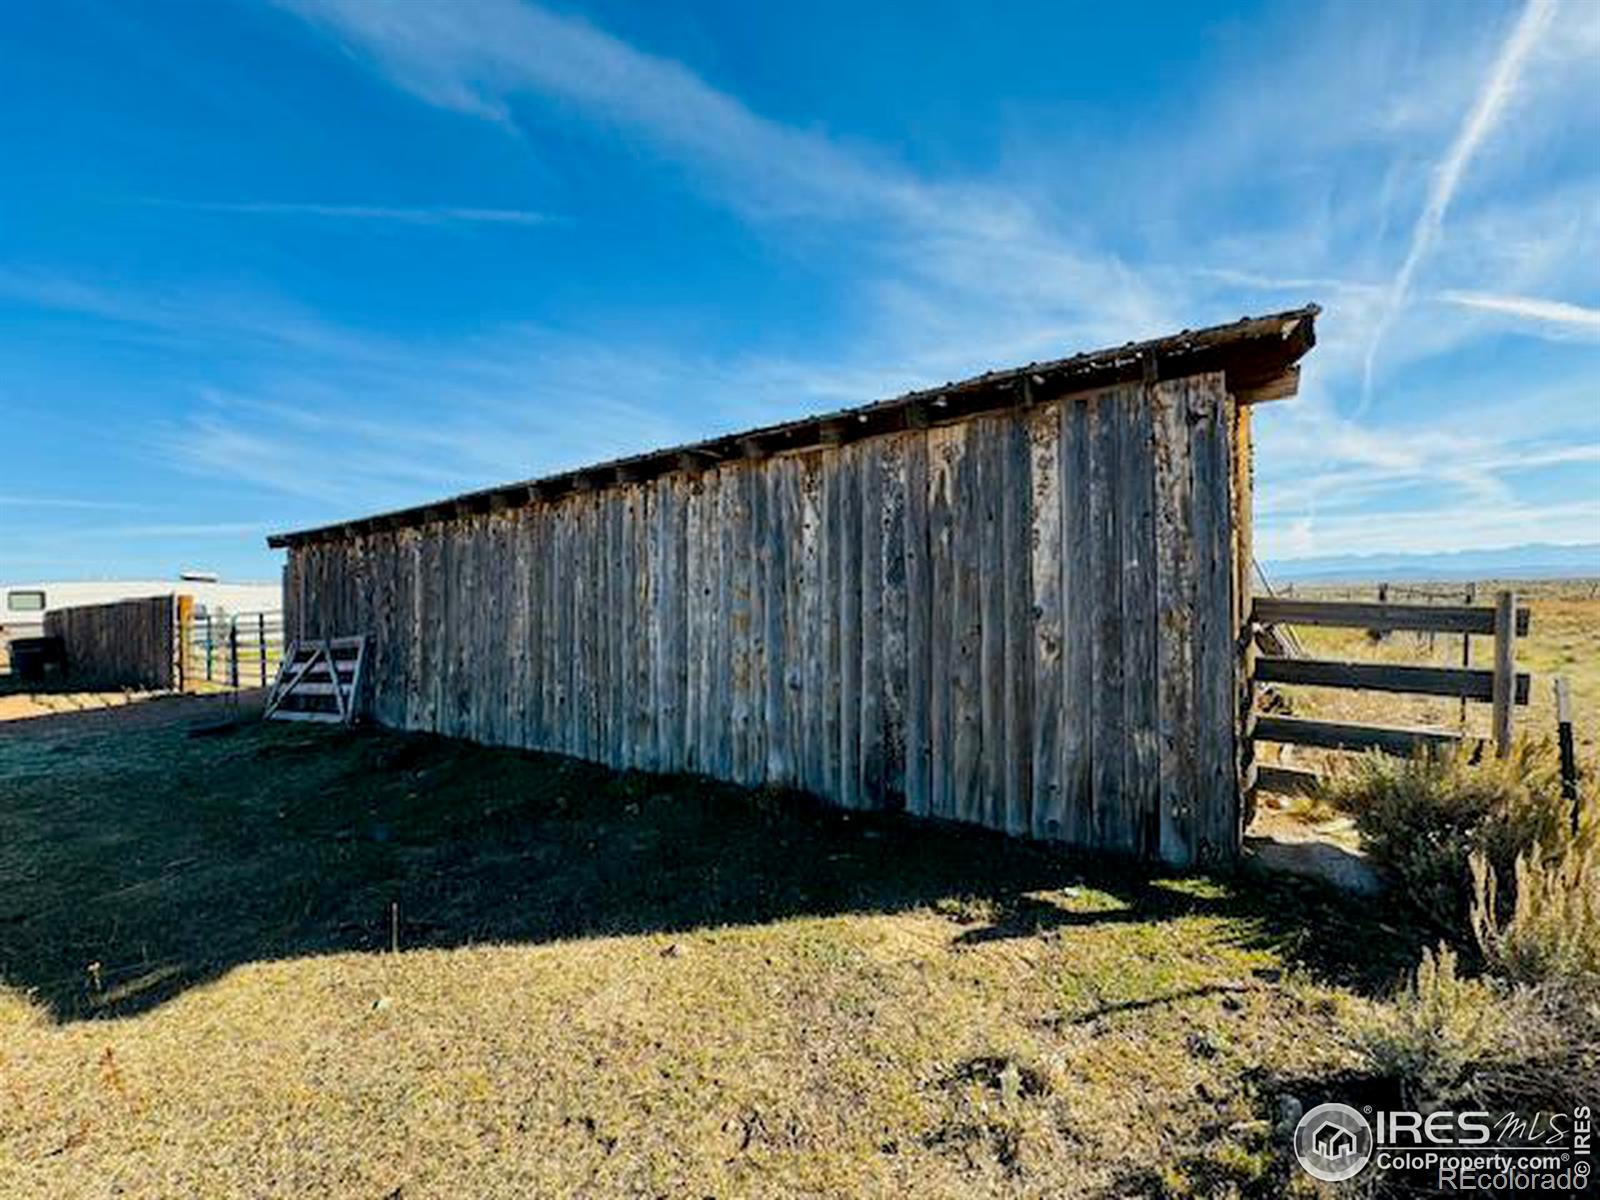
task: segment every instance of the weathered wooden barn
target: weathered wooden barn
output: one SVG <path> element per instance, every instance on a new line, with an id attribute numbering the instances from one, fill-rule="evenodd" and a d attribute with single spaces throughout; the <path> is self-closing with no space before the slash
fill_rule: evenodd
<path id="1" fill-rule="evenodd" d="M 800 787 L 846 808 L 891 808 L 1180 865 L 1231 856 L 1240 844 L 1242 629 L 1251 565 L 1250 405 L 1293 393 L 1318 310 L 1313 307 L 983 376 L 889 401 L 470 494 L 416 508 L 269 538 L 286 549 L 285 628 L 302 637 L 367 634 L 368 712 L 384 725 L 579 755 L 613 765 Z"/>

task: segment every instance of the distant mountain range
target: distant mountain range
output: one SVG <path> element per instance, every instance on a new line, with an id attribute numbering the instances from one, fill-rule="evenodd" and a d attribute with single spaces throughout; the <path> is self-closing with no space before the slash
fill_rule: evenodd
<path id="1" fill-rule="evenodd" d="M 1432 554 L 1384 554 L 1327 556 L 1269 561 L 1262 564 L 1270 582 L 1359 581 L 1531 579 L 1600 577 L 1600 543 L 1564 544 L 1530 543 L 1507 547 Z"/>

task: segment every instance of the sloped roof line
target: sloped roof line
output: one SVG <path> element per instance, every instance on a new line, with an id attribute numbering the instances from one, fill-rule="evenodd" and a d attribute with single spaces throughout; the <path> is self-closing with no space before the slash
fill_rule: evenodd
<path id="1" fill-rule="evenodd" d="M 998 371 L 864 405 L 613 460 L 540 478 L 497 485 L 425 504 L 268 537 L 268 546 L 276 548 L 422 524 L 467 512 L 484 512 L 548 501 L 565 494 L 639 482 L 676 471 L 704 469 L 729 460 L 758 458 L 902 430 L 965 420 L 984 412 L 1059 399 L 1122 383 L 1178 378 L 1211 371 L 1225 372 L 1230 390 L 1244 401 L 1294 394 L 1294 365 L 1314 344 L 1318 305 L 1307 306 L 1234 322 Z"/>

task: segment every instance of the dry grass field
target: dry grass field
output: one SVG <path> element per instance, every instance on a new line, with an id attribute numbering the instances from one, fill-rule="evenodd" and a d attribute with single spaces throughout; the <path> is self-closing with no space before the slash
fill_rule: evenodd
<path id="1" fill-rule="evenodd" d="M 385 734 L 251 724 L 203 737 L 187 736 L 188 708 L 177 721 L 121 724 L 98 713 L 0 725 L 0 1194 L 6 1197 L 171 1196 L 507 1197 L 577 1195 L 970 1196 L 1283 1195 L 1303 1186 L 1270 1131 L 1283 1092 L 1316 1102 L 1352 1064 L 1350 1021 L 1414 959 L 1419 937 L 1310 884 L 1246 878 L 1176 878 L 1096 868 L 990 834 L 820 811 L 792 798 L 684 780 L 615 774 L 568 760 Z"/>
<path id="2" fill-rule="evenodd" d="M 1568 678 L 1573 701 L 1575 734 L 1581 760 L 1593 761 L 1600 752 L 1600 585 L 1595 581 L 1577 580 L 1476 584 L 1477 603 L 1492 603 L 1497 587 L 1512 587 L 1531 611 L 1529 633 L 1517 645 L 1518 668 L 1530 673 L 1530 704 L 1516 711 L 1518 732 L 1554 740 L 1556 727 L 1553 681 L 1557 675 Z M 1327 719 L 1457 730 L 1462 728 L 1459 700 L 1303 687 L 1281 688 L 1296 714 Z M 1301 627 L 1294 630 L 1307 654 L 1321 658 L 1453 666 L 1461 666 L 1462 636 L 1393 632 L 1377 641 L 1361 630 Z M 1296 598 L 1376 600 L 1376 584 L 1294 588 Z M 1469 702 L 1465 729 L 1470 735 L 1487 737 L 1490 731 L 1490 705 Z M 1472 637 L 1472 666 L 1488 669 L 1494 660 L 1492 638 Z M 1296 750 L 1294 760 L 1330 765 L 1341 756 Z M 1390 599 L 1417 603 L 1416 598 L 1395 587 Z M 1432 584 L 1416 586 L 1442 592 L 1455 585 Z M 1453 603 L 1462 603 L 1464 584 L 1455 589 Z"/>

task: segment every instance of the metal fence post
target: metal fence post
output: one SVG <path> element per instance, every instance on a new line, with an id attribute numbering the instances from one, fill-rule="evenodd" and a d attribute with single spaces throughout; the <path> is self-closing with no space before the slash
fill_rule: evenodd
<path id="1" fill-rule="evenodd" d="M 206 630 L 205 639 L 206 651 L 205 678 L 208 683 L 213 681 L 213 648 L 214 642 L 213 635 L 212 618 L 209 610 L 205 615 Z"/>
<path id="2" fill-rule="evenodd" d="M 266 627 L 266 613 L 257 613 L 258 635 L 258 650 L 260 662 L 260 682 L 262 687 L 267 686 L 268 678 Z"/>
<path id="3" fill-rule="evenodd" d="M 230 618 L 229 625 L 229 667 L 230 685 L 233 689 L 239 688 L 239 648 L 237 622 L 237 618 Z"/>
<path id="4" fill-rule="evenodd" d="M 1568 680 L 1564 677 L 1557 677 L 1554 681 L 1561 777 L 1561 786 L 1563 798 L 1572 805 L 1571 821 L 1573 833 L 1579 833 L 1581 812 L 1579 803 L 1578 776 Z"/>

